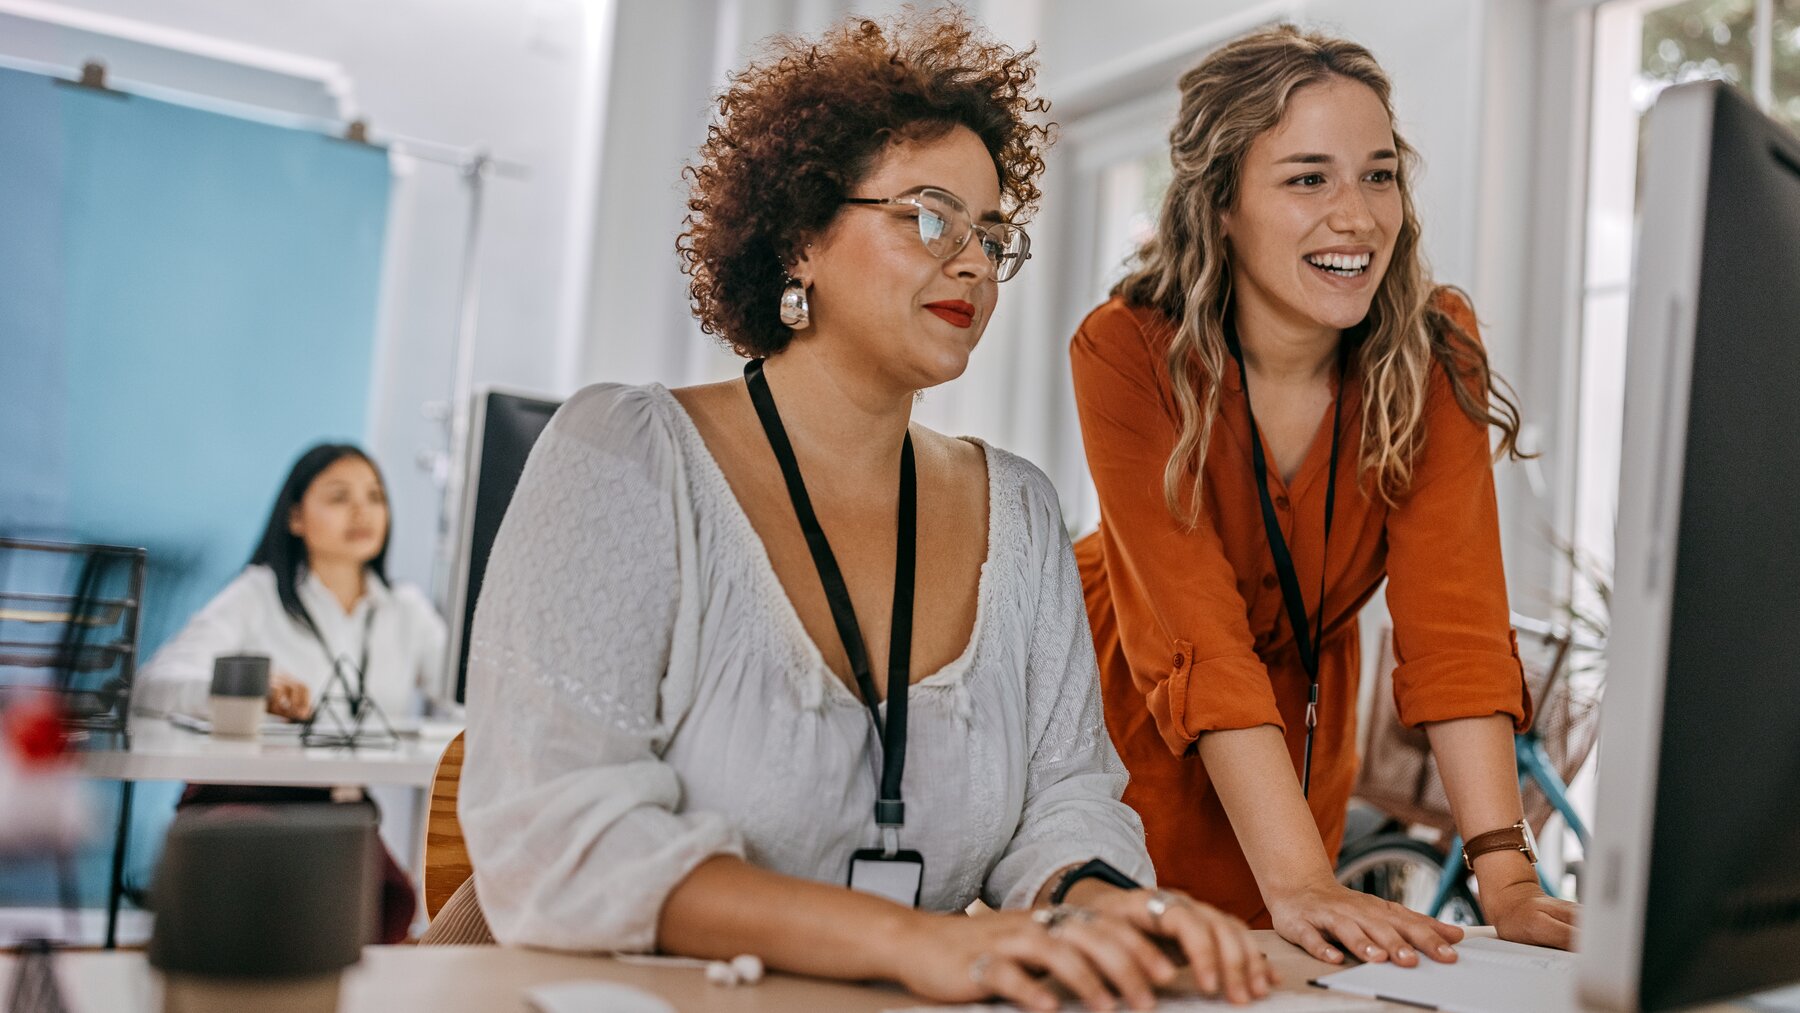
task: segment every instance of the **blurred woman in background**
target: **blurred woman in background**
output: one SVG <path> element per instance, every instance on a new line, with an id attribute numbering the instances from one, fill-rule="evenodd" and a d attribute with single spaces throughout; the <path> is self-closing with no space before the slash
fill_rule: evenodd
<path id="1" fill-rule="evenodd" d="M 134 705 L 151 712 L 205 715 L 214 657 L 243 653 L 267 655 L 272 661 L 268 705 L 271 714 L 295 720 L 304 719 L 335 671 L 342 669 L 351 691 L 372 697 L 390 719 L 413 714 L 419 688 L 440 673 L 446 638 L 445 625 L 423 593 L 411 585 L 389 586 L 385 568 L 390 522 L 385 486 L 373 461 L 358 448 L 345 444 L 323 444 L 309 449 L 296 461 L 276 498 L 259 544 L 244 570 L 184 626 L 141 670 Z"/>
<path id="2" fill-rule="evenodd" d="M 310 715 L 335 674 L 342 672 L 349 694 L 374 701 L 390 720 L 414 714 L 421 686 L 441 672 L 447 635 L 444 623 L 421 591 L 409 585 L 390 586 L 384 568 L 391 523 L 384 484 L 375 464 L 359 447 L 325 443 L 308 450 L 296 461 L 278 494 L 258 546 L 244 570 L 164 645 L 141 671 L 133 706 L 151 712 L 207 715 L 213 660 L 220 655 L 256 654 L 270 657 L 269 713 L 298 722 Z M 333 789 L 281 786 L 189 785 L 180 804 L 315 802 L 332 800 Z M 381 939 L 392 944 L 406 939 L 418 902 L 411 881 L 384 849 Z M 412 807 L 408 789 L 385 799 L 390 807 Z"/>

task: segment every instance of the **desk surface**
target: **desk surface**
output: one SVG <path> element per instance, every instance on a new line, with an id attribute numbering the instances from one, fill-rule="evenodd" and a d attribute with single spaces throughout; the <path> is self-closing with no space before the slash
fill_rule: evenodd
<path id="1" fill-rule="evenodd" d="M 132 721 L 131 749 L 95 749 L 76 754 L 84 776 L 117 780 L 159 780 L 214 783 L 328 787 L 336 785 L 394 784 L 428 788 L 439 757 L 456 729 L 429 725 L 421 736 L 401 738 L 394 748 L 303 748 L 296 737 L 241 740 L 219 738 L 171 726 L 166 720 L 136 715 Z"/>
<path id="2" fill-rule="evenodd" d="M 603 980 L 634 986 L 659 995 L 680 1011 L 703 1013 L 875 1013 L 923 1004 L 898 988 L 848 985 L 773 973 L 758 986 L 729 989 L 708 984 L 699 969 L 634 965 L 603 957 L 586 957 L 498 947 L 396 947 L 366 948 L 363 962 L 346 975 L 340 1013 L 394 1013 L 404 1011 L 525 1013 L 525 988 L 574 980 Z M 72 1013 L 156 1013 L 158 985 L 141 952 L 86 952 L 62 955 L 57 963 Z M 1271 931 L 1256 933 L 1282 980 L 1282 991 L 1313 991 L 1304 982 L 1333 969 L 1276 937 Z M 0 996 L 10 981 L 13 958 L 0 956 Z M 1413 1007 L 1382 1003 L 1383 1009 L 1417 1012 Z"/>

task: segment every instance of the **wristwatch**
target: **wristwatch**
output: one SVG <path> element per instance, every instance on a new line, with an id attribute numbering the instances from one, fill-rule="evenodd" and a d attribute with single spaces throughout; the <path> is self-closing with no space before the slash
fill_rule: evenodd
<path id="1" fill-rule="evenodd" d="M 1526 821 L 1522 820 L 1511 826 L 1477 835 L 1466 842 L 1463 848 L 1464 865 L 1472 871 L 1474 858 L 1487 853 L 1498 851 L 1521 851 L 1534 867 L 1538 860 L 1534 836 Z"/>
<path id="2" fill-rule="evenodd" d="M 1069 891 L 1077 881 L 1088 878 L 1097 878 L 1113 886 L 1128 890 L 1140 888 L 1140 884 L 1101 859 L 1095 858 L 1071 870 L 1062 877 L 1048 898 L 1051 905 L 1061 904 Z"/>

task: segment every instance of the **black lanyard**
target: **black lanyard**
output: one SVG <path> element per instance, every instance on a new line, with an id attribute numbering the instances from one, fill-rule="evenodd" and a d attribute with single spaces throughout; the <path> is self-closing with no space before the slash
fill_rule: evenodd
<path id="1" fill-rule="evenodd" d="M 375 616 L 375 607 L 371 603 L 365 615 L 361 657 L 356 669 L 357 679 L 357 697 L 355 709 L 360 710 L 362 703 L 366 698 L 366 674 L 368 669 L 372 627 Z M 340 657 L 334 653 L 310 615 L 306 613 L 305 624 L 326 655 L 334 671 L 338 671 L 341 667 Z"/>
<path id="2" fill-rule="evenodd" d="M 759 361 L 754 359 L 745 366 L 746 384 L 765 433 L 780 465 L 798 519 L 804 533 L 858 687 L 871 716 L 883 752 L 875 819 L 882 832 L 884 851 L 891 857 L 898 849 L 898 830 L 904 823 L 901 783 L 905 759 L 917 520 L 915 465 L 910 433 L 904 439 L 901 458 L 898 527 L 888 675 L 887 716 L 884 728 L 866 649 L 844 579 L 811 503 L 794 453 Z"/>
<path id="3" fill-rule="evenodd" d="M 1344 358 L 1340 348 L 1338 389 L 1334 395 L 1328 482 L 1324 513 L 1324 548 L 1322 552 L 1318 611 L 1309 630 L 1308 618 L 1296 571 L 1267 488 L 1267 466 L 1250 398 L 1249 386 L 1241 346 L 1233 334 L 1229 345 L 1239 367 L 1250 424 L 1253 469 L 1265 530 L 1301 661 L 1309 679 L 1309 699 L 1305 718 L 1306 726 L 1302 773 L 1303 795 L 1309 796 L 1311 766 L 1319 698 L 1319 673 L 1325 593 L 1325 574 L 1334 508 L 1340 437 L 1340 419 Z"/>

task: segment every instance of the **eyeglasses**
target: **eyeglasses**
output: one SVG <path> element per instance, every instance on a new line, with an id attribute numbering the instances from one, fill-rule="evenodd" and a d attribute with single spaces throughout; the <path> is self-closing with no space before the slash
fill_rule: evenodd
<path id="1" fill-rule="evenodd" d="M 980 250 L 992 265 L 996 282 L 1004 282 L 1015 276 L 1025 261 L 1030 259 L 1029 238 L 1022 228 L 1005 222 L 976 223 L 964 203 L 952 193 L 933 187 L 921 187 L 892 198 L 845 198 L 843 203 L 851 205 L 882 205 L 915 209 L 920 240 L 928 251 L 941 262 L 954 257 L 965 247 L 971 235 L 980 234 Z"/>

